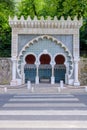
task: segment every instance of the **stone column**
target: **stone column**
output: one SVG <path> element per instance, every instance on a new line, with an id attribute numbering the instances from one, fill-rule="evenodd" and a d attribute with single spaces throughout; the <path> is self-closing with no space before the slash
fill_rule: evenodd
<path id="1" fill-rule="evenodd" d="M 78 79 L 78 62 L 79 60 L 78 59 L 74 59 L 74 86 L 79 86 L 80 84 L 79 80 Z"/>
<path id="2" fill-rule="evenodd" d="M 39 65 L 37 63 L 36 68 L 37 66 L 36 71 L 36 84 L 39 84 L 39 76 L 38 71 Z"/>
<path id="3" fill-rule="evenodd" d="M 17 86 L 18 85 L 18 81 L 16 77 L 17 61 L 16 56 L 17 58 L 18 45 L 17 47 L 18 42 L 18 38 L 17 29 L 12 28 L 12 48 L 11 52 L 12 60 L 12 80 L 10 84 L 12 86 Z"/>
<path id="4" fill-rule="evenodd" d="M 77 29 L 76 33 L 78 34 L 74 34 L 73 37 L 73 54 L 74 58 L 79 57 L 79 52 L 80 54 L 79 49 L 80 51 L 79 44 L 79 31 Z"/>
<path id="5" fill-rule="evenodd" d="M 13 86 L 17 85 L 16 76 L 16 67 L 17 63 L 15 62 L 17 62 L 16 58 L 14 59 L 12 59 L 12 77 L 11 86 Z"/>
<path id="6" fill-rule="evenodd" d="M 52 64 L 52 73 L 51 80 L 51 84 L 54 84 L 55 82 L 54 71 L 54 64 Z"/>
<path id="7" fill-rule="evenodd" d="M 26 83 L 25 82 L 25 78 L 24 67 L 24 63 L 22 63 L 21 66 L 21 75 L 22 79 L 20 80 L 22 80 L 22 84 Z"/>
<path id="8" fill-rule="evenodd" d="M 69 63 L 66 63 L 65 67 L 66 65 L 66 69 L 65 80 L 65 84 L 69 84 Z"/>
<path id="9" fill-rule="evenodd" d="M 12 70 L 12 80 L 15 80 L 16 78 L 16 59 L 13 59 L 15 60 L 11 60 L 13 61 Z"/>
<path id="10" fill-rule="evenodd" d="M 73 36 L 73 50 L 74 64 L 74 86 L 79 86 L 80 84 L 79 80 L 78 79 L 78 69 L 79 55 L 79 30 L 77 30 L 79 29 L 75 30 L 75 34 Z"/>
<path id="11" fill-rule="evenodd" d="M 13 28 L 12 31 L 12 49 L 11 53 L 12 57 L 17 57 L 18 47 L 18 38 L 17 29 Z"/>

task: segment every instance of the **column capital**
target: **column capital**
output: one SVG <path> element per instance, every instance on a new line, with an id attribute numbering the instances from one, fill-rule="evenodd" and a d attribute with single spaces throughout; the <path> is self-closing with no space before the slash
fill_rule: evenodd
<path id="1" fill-rule="evenodd" d="M 16 57 L 12 57 L 11 60 L 12 61 L 17 61 L 17 58 Z"/>
<path id="2" fill-rule="evenodd" d="M 39 67 L 39 63 L 34 64 L 38 67 Z"/>
<path id="3" fill-rule="evenodd" d="M 36 64 L 37 68 L 36 69 L 36 84 L 39 84 L 39 76 L 38 72 L 39 64 Z"/>
<path id="4" fill-rule="evenodd" d="M 55 63 L 56 62 L 52 62 L 50 63 L 53 68 L 55 64 Z"/>
<path id="5" fill-rule="evenodd" d="M 37 59 L 36 61 L 35 64 L 38 68 L 40 64 L 40 63 Z"/>
<path id="6" fill-rule="evenodd" d="M 79 58 L 75 58 L 74 61 L 74 86 L 80 86 L 80 83 L 78 77 L 78 66 Z"/>
<path id="7" fill-rule="evenodd" d="M 78 57 L 76 58 L 74 58 L 74 62 L 79 62 L 80 60 L 80 58 Z"/>

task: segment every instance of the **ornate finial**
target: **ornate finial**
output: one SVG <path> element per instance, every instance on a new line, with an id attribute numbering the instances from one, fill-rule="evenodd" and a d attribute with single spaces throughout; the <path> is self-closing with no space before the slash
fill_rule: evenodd
<path id="1" fill-rule="evenodd" d="M 61 16 L 61 20 L 64 21 L 64 16 Z"/>
<path id="2" fill-rule="evenodd" d="M 71 21 L 71 17 L 69 15 L 67 19 L 69 21 Z"/>
<path id="3" fill-rule="evenodd" d="M 34 20 L 38 20 L 36 15 L 34 18 Z"/>
<path id="4" fill-rule="evenodd" d="M 82 16 L 79 20 L 79 23 L 80 27 L 81 27 L 83 23 L 83 19 Z"/>
<path id="5" fill-rule="evenodd" d="M 54 21 L 57 21 L 58 20 L 56 15 L 54 18 Z"/>
<path id="6" fill-rule="evenodd" d="M 76 15 L 74 18 L 75 22 L 76 21 L 78 20 Z"/>
<path id="7" fill-rule="evenodd" d="M 31 17 L 29 15 L 27 19 L 29 21 L 31 21 Z"/>
<path id="8" fill-rule="evenodd" d="M 83 21 L 83 18 L 82 17 L 78 20 Z"/>
<path id="9" fill-rule="evenodd" d="M 9 21 L 11 21 L 12 20 L 10 16 L 9 17 Z"/>
<path id="10" fill-rule="evenodd" d="M 21 16 L 20 20 L 23 21 L 24 20 L 24 16 Z"/>
<path id="11" fill-rule="evenodd" d="M 47 20 L 51 20 L 51 17 L 49 16 L 48 15 Z"/>
<path id="12" fill-rule="evenodd" d="M 43 52 L 45 54 L 49 53 L 48 52 L 47 49 L 44 49 Z"/>
<path id="13" fill-rule="evenodd" d="M 44 18 L 45 17 L 41 16 L 41 20 L 44 20 Z"/>
<path id="14" fill-rule="evenodd" d="M 14 16 L 14 21 L 17 21 L 18 20 L 17 16 Z"/>

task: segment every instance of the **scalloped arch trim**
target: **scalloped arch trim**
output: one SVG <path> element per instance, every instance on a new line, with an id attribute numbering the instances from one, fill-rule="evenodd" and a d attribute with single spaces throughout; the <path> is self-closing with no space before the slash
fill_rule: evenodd
<path id="1" fill-rule="evenodd" d="M 52 36 L 46 35 L 42 35 L 44 36 L 40 36 L 36 38 L 35 38 L 27 43 L 22 49 L 19 55 L 19 57 L 23 55 L 23 51 L 25 51 L 27 47 L 28 49 L 30 45 L 35 43 L 39 41 L 40 39 L 43 40 L 45 38 L 52 41 L 57 44 L 61 46 L 63 48 L 64 48 L 65 51 L 68 52 L 69 56 L 71 56 L 72 58 L 72 56 L 69 50 L 68 49 L 63 43 Z"/>
<path id="2" fill-rule="evenodd" d="M 35 38 L 27 43 L 22 49 L 19 54 L 18 59 L 18 63 L 19 61 L 21 56 L 23 56 L 23 52 L 25 52 L 27 47 L 28 48 L 29 48 L 31 44 L 36 44 L 40 39 L 43 40 L 45 38 L 52 41 L 57 44 L 61 46 L 65 51 L 66 52 L 68 53 L 68 58 L 69 56 L 71 60 L 69 61 L 72 63 L 73 63 L 73 59 L 71 53 L 68 49 L 63 43 L 52 36 L 46 35 L 42 35 L 44 36 L 39 36 L 36 38 Z M 73 64 L 70 65 L 70 66 L 72 69 L 71 68 L 70 73 L 69 77 L 72 75 L 73 69 Z M 19 68 L 18 70 L 19 66 L 19 64 L 17 68 L 19 76 L 21 77 L 21 74 Z"/>

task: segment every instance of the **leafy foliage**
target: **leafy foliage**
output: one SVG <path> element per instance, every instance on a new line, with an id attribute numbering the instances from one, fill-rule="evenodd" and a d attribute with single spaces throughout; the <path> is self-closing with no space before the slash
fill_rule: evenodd
<path id="1" fill-rule="evenodd" d="M 11 30 L 8 23 L 8 18 L 10 14 L 11 16 L 14 12 L 14 4 L 13 0 L 1 0 L 0 3 L 0 57 L 6 57 L 10 56 L 11 52 Z"/>
<path id="2" fill-rule="evenodd" d="M 60 0 L 40 0 L 42 1 L 38 0 L 34 0 L 35 10 L 36 10 L 36 14 L 39 18 L 39 16 L 44 16 L 44 17 L 48 16 L 55 17 L 53 16 L 57 15 L 57 9 L 58 1 Z"/>
<path id="3" fill-rule="evenodd" d="M 69 15 L 70 16 L 73 18 L 75 16 L 77 16 L 79 18 L 83 16 L 85 15 L 83 14 L 85 14 L 87 10 L 86 11 L 87 5 L 86 6 L 87 2 L 86 0 L 72 0 L 74 1 L 70 0 L 62 0 L 62 3 L 60 3 L 60 7 L 62 8 L 59 8 L 60 12 L 62 13 L 60 14 L 66 17 Z"/>
<path id="4" fill-rule="evenodd" d="M 17 14 L 19 17 L 23 15 L 25 18 L 29 15 L 33 18 L 36 14 L 35 9 L 34 0 L 22 0 L 22 2 L 20 2 L 17 8 L 18 8 L 17 11 L 18 9 Z"/>
<path id="5" fill-rule="evenodd" d="M 44 16 L 44 17 L 48 16 L 52 16 L 52 17 L 56 16 L 61 17 L 59 16 L 64 16 L 66 18 L 67 16 L 71 16 L 73 18 L 74 16 L 78 16 L 79 19 L 82 15 L 83 17 L 87 11 L 87 1 L 85 0 L 72 0 L 74 1 L 70 0 L 22 0 L 18 6 L 18 15 L 21 16 L 21 15 L 28 16 L 28 15 L 33 16 L 35 15 L 39 17 L 40 16 Z"/>
<path id="6" fill-rule="evenodd" d="M 81 29 L 80 32 L 80 50 L 82 51 L 81 55 L 87 55 L 87 19 L 85 17 L 84 22 L 84 24 Z"/>

